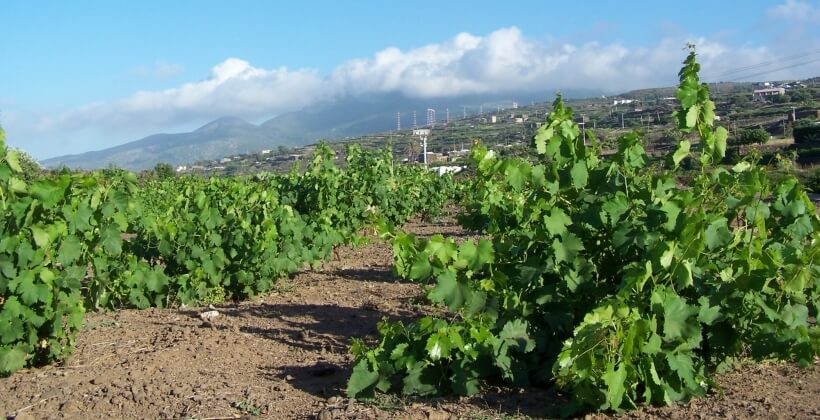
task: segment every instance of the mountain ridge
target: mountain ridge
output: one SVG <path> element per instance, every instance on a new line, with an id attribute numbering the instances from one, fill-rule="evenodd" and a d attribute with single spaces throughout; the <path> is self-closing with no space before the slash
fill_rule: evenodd
<path id="1" fill-rule="evenodd" d="M 235 116 L 224 116 L 209 122 L 190 132 L 153 134 L 136 140 L 105 149 L 61 156 L 45 159 L 40 163 L 47 167 L 66 166 L 73 169 L 97 169 L 112 165 L 131 170 L 141 170 L 150 168 L 161 162 L 177 165 L 207 160 L 213 160 L 233 154 L 244 154 L 284 146 L 290 147 L 307 145 L 323 139 L 330 140 L 388 131 L 396 128 L 397 111 L 402 113 L 402 126 L 406 128 L 412 125 L 412 109 L 417 111 L 416 119 L 419 126 L 425 125 L 427 108 L 436 108 L 438 122 L 445 119 L 444 109 L 449 109 L 452 117 L 457 119 L 468 107 L 474 115 L 482 105 L 490 112 L 502 103 L 509 108 L 514 98 L 523 104 L 532 101 L 542 102 L 551 99 L 551 95 L 526 93 L 482 96 L 478 95 L 435 99 L 408 98 L 399 94 L 392 93 L 339 100 L 280 114 L 257 125 Z"/>

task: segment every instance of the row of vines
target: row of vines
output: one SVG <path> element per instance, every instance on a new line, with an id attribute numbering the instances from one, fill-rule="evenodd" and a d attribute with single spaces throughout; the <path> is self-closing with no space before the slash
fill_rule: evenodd
<path id="1" fill-rule="evenodd" d="M 85 310 L 179 306 L 242 299 L 272 290 L 277 279 L 328 259 L 334 246 L 357 241 L 361 230 L 377 219 L 398 225 L 417 213 L 433 216 L 442 209 L 454 186 L 451 177 L 438 177 L 417 167 L 395 167 L 388 151 L 365 151 L 355 147 L 348 148 L 344 170 L 336 166 L 334 153 L 326 146 L 320 147 L 304 172 L 297 167 L 289 174 L 234 178 L 183 177 L 148 181 L 140 185 L 134 174 L 116 169 L 96 173 L 52 174 L 26 181 L 16 151 L 7 150 L 0 136 L 0 206 L 3 218 L 0 227 L 0 375 L 6 375 L 24 367 L 63 360 L 71 353 Z"/>
<path id="2" fill-rule="evenodd" d="M 714 124 L 714 106 L 706 84 L 699 83 L 697 57 L 692 50 L 680 72 L 679 108 L 675 113 L 679 140 L 666 162 L 651 162 L 644 149 L 640 131 L 621 136 L 617 153 L 609 160 L 600 159 L 593 133 L 586 131 L 586 145 L 570 110 L 558 97 L 548 118 L 532 140 L 538 161 L 497 158 L 492 152 L 478 146 L 471 154 L 477 173 L 466 193 L 462 223 L 489 238 L 458 243 L 440 236 L 424 239 L 388 229 L 384 234 L 393 240 L 396 273 L 424 284 L 431 302 L 446 307 L 449 316 L 428 316 L 411 323 L 382 321 L 379 340 L 373 347 L 356 340 L 352 350 L 356 360 L 347 390 L 350 397 L 370 397 L 375 392 L 399 391 L 407 395 L 476 394 L 486 381 L 500 381 L 515 386 L 555 386 L 573 397 L 564 414 L 590 409 L 621 410 L 643 404 L 667 404 L 706 394 L 716 374 L 731 368 L 742 358 L 782 358 L 809 366 L 820 352 L 820 330 L 815 323 L 820 303 L 820 223 L 814 205 L 793 176 L 770 182 L 765 168 L 750 159 L 728 168 L 720 165 L 726 150 L 727 130 Z M 681 184 L 680 163 L 695 159 L 701 168 L 692 181 Z"/>
<path id="3" fill-rule="evenodd" d="M 18 156 L 0 141 L 0 210 L 0 374 L 64 359 L 71 351 L 86 309 L 178 306 L 247 298 L 271 290 L 277 279 L 327 259 L 336 245 L 358 241 L 362 228 L 378 223 L 383 236 L 393 241 L 396 274 L 423 283 L 429 300 L 445 310 L 409 323 L 381 321 L 378 343 L 353 340 L 355 363 L 347 391 L 351 397 L 366 398 L 377 392 L 399 391 L 407 395 L 476 394 L 487 381 L 502 381 L 515 386 L 557 386 L 573 397 L 565 413 L 588 409 L 619 410 L 645 404 L 667 404 L 706 394 L 716 374 L 731 368 L 741 359 L 778 357 L 809 366 L 820 353 L 820 329 L 815 325 L 820 303 L 820 223 L 813 203 L 793 176 L 770 180 L 765 169 L 751 158 L 725 168 L 726 130 L 714 124 L 714 104 L 698 76 L 699 67 L 693 50 L 680 72 L 677 146 L 665 162 L 653 162 L 645 152 L 640 131 L 621 136 L 617 154 L 604 161 L 591 130 L 583 136 L 560 96 L 532 141 L 537 159 L 501 158 L 479 145 L 471 153 L 476 176 L 460 185 L 413 166 L 395 166 L 389 152 L 348 148 L 344 170 L 336 165 L 332 150 L 320 146 L 305 171 L 219 179 L 187 177 L 138 182 L 133 174 L 117 171 L 86 174 L 56 174 L 30 180 L 22 178 Z M 457 191 L 463 206 L 462 224 L 486 238 L 459 242 L 439 235 L 422 239 L 395 229 L 413 215 L 435 216 Z M 699 173 L 681 177 L 681 164 L 696 160 Z"/>

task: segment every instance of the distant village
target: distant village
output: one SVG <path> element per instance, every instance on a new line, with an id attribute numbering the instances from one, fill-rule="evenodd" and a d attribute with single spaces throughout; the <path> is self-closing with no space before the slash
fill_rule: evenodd
<path id="1" fill-rule="evenodd" d="M 211 160 L 176 166 L 177 174 L 198 174 L 227 175 L 289 170 L 293 165 L 312 156 L 316 145 L 292 148 L 281 146 L 275 149 L 266 149 L 255 153 L 231 155 L 217 160 Z M 521 125 L 532 133 L 543 119 L 544 111 L 533 107 L 519 108 L 518 103 L 513 102 L 511 109 L 498 108 L 497 112 L 477 114 L 461 120 L 462 127 L 471 129 L 482 126 L 488 127 L 505 125 L 510 126 Z M 463 162 L 469 153 L 469 147 L 453 147 L 447 151 L 439 144 L 435 151 L 423 152 L 404 154 L 395 152 L 397 163 L 408 164 L 420 164 L 425 162 L 434 170 L 444 173 L 456 169 L 448 169 L 447 165 L 456 165 Z M 613 117 L 613 110 L 620 113 L 620 123 L 615 115 L 616 127 L 624 128 L 624 118 L 628 119 L 640 120 L 640 124 L 661 122 L 661 115 L 653 112 L 646 116 L 642 114 L 647 103 L 633 97 L 602 97 L 598 99 L 599 105 L 609 108 L 609 116 Z M 748 84 L 745 93 L 733 92 L 733 96 L 744 96 L 753 102 L 777 102 L 793 89 L 804 89 L 808 86 L 804 82 L 794 81 L 792 82 L 764 82 Z M 336 152 L 335 160 L 344 161 L 344 144 L 369 142 L 383 145 L 391 136 L 408 139 L 412 130 L 401 131 L 400 126 L 397 131 L 385 134 L 345 138 L 331 143 Z M 811 109 L 785 116 L 791 122 L 800 117 L 820 118 L 820 111 Z M 678 102 L 674 96 L 656 96 L 653 102 L 669 104 L 660 108 L 667 111 Z M 526 139 L 521 138 L 493 145 L 500 148 L 517 146 L 525 143 Z M 581 114 L 575 120 L 583 127 L 590 122 L 589 128 L 595 128 L 595 120 L 589 121 L 585 115 Z M 434 126 L 436 134 L 447 129 L 447 124 L 440 122 Z M 720 120 L 721 116 L 716 116 L 716 120 Z M 446 169 L 435 169 L 442 166 Z"/>

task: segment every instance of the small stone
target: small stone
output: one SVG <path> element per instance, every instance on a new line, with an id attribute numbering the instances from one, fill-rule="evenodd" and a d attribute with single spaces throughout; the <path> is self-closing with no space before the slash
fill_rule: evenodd
<path id="1" fill-rule="evenodd" d="M 428 420 L 449 420 L 450 416 L 447 412 L 439 410 L 431 410 L 427 412 L 427 416 Z"/>
<path id="2" fill-rule="evenodd" d="M 79 406 L 75 401 L 70 400 L 61 404 L 60 409 L 61 412 L 67 415 L 71 414 L 75 414 L 79 412 L 80 411 L 80 407 Z"/>
<path id="3" fill-rule="evenodd" d="M 333 419 L 333 415 L 330 409 L 325 409 L 321 411 L 320 411 L 317 416 L 317 420 L 329 420 Z"/>

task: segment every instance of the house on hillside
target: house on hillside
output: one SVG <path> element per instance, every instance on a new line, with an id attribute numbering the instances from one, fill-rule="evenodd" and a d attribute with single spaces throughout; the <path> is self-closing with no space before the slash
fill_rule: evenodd
<path id="1" fill-rule="evenodd" d="M 768 88 L 758 89 L 754 90 L 753 95 L 753 99 L 763 99 L 767 97 L 775 96 L 780 95 L 785 95 L 785 88 L 781 87 L 770 87 Z"/>

